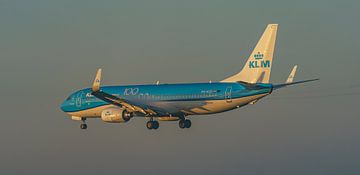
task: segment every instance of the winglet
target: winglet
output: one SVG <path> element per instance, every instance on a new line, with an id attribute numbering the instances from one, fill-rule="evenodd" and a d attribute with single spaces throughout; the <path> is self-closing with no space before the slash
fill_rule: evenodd
<path id="1" fill-rule="evenodd" d="M 291 83 L 292 83 L 296 73 L 297 67 L 297 66 L 296 64 L 293 68 L 286 81 L 286 84 Z"/>
<path id="2" fill-rule="evenodd" d="M 100 86 L 101 80 L 102 69 L 98 69 L 96 75 L 95 79 L 92 86 L 92 91 L 95 92 L 99 91 L 100 90 Z"/>

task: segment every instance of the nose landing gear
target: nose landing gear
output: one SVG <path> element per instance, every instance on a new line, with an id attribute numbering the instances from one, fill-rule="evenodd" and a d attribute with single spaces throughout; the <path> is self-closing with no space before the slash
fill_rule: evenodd
<path id="1" fill-rule="evenodd" d="M 80 127 L 82 129 L 87 129 L 87 124 L 81 124 Z"/>
<path id="2" fill-rule="evenodd" d="M 86 118 L 83 117 L 82 119 L 81 117 L 82 123 L 80 126 L 80 128 L 84 130 L 87 129 L 87 125 L 86 122 L 85 124 Z"/>

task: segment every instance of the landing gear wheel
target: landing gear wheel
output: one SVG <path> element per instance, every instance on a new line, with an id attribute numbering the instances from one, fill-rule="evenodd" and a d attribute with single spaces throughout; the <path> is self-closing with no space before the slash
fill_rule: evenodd
<path id="1" fill-rule="evenodd" d="M 154 129 L 155 129 L 155 130 L 159 128 L 159 122 L 157 121 L 148 121 L 146 124 L 146 126 L 149 130 Z"/>
<path id="2" fill-rule="evenodd" d="M 192 124 L 190 120 L 186 119 L 184 123 L 185 123 L 185 127 L 188 128 L 190 128 Z"/>
<path id="3" fill-rule="evenodd" d="M 192 124 L 190 120 L 186 119 L 184 120 L 180 120 L 179 123 L 179 127 L 182 129 L 186 128 L 190 128 Z"/>
<path id="4" fill-rule="evenodd" d="M 87 129 L 87 124 L 84 123 L 80 125 L 80 128 L 83 129 Z"/>
<path id="5" fill-rule="evenodd" d="M 155 128 L 155 130 L 159 128 L 159 122 L 157 121 L 152 121 L 153 126 L 152 126 L 154 130 Z"/>
<path id="6" fill-rule="evenodd" d="M 185 127 L 185 120 L 180 120 L 179 123 L 179 127 L 182 129 L 186 128 Z"/>
<path id="7" fill-rule="evenodd" d="M 152 121 L 148 121 L 146 124 L 147 129 L 151 130 L 152 128 L 153 130 L 153 125 Z"/>

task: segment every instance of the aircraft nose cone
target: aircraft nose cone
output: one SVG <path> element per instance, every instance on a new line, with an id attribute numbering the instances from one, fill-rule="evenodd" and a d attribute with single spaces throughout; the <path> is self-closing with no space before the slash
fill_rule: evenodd
<path id="1" fill-rule="evenodd" d="M 64 113 L 66 109 L 66 102 L 63 102 L 60 106 L 60 108 Z"/>

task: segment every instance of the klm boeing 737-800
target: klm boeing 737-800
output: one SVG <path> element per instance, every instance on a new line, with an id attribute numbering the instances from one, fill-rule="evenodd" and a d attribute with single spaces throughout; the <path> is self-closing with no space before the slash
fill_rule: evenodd
<path id="1" fill-rule="evenodd" d="M 101 118 L 104 122 L 115 123 L 129 122 L 134 116 L 148 118 L 146 125 L 147 129 L 158 129 L 159 125 L 159 121 L 179 121 L 179 128 L 191 128 L 191 122 L 188 116 L 195 115 L 213 114 L 232 110 L 250 104 L 254 104 L 260 99 L 272 93 L 272 91 L 287 86 L 317 80 L 315 79 L 293 82 L 293 79 L 296 72 L 297 66 L 293 68 L 287 80 L 284 84 L 273 84 L 269 83 L 278 25 L 269 23 L 242 70 L 238 73 L 223 80 L 218 82 L 196 83 L 172 84 L 157 84 L 136 85 L 114 86 L 101 86 L 101 69 L 98 70 L 94 81 L 92 87 L 77 91 L 70 95 L 61 105 L 61 109 L 70 116 L 72 120 L 82 121 L 80 128 L 86 130 L 87 126 L 85 122 L 87 118 Z"/>

